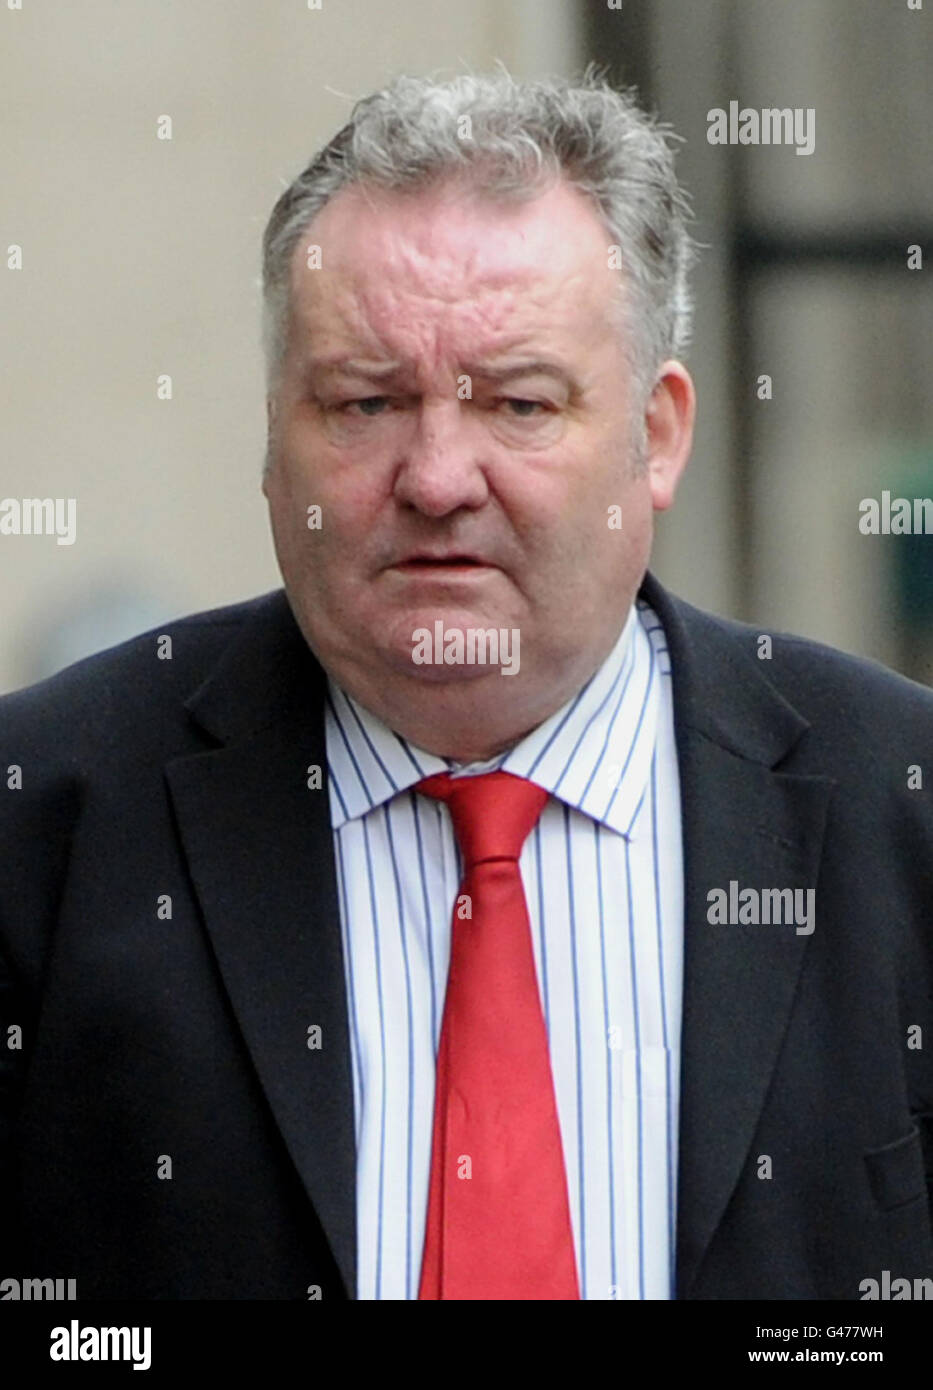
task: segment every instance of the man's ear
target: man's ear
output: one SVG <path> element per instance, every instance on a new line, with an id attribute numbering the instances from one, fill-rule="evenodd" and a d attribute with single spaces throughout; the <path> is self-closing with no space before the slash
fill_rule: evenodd
<path id="1" fill-rule="evenodd" d="M 696 409 L 696 395 L 692 377 L 680 361 L 670 359 L 663 364 L 645 409 L 646 451 L 645 467 L 648 473 L 654 510 L 665 510 L 671 506 L 681 476 L 689 458 L 692 446 Z"/>

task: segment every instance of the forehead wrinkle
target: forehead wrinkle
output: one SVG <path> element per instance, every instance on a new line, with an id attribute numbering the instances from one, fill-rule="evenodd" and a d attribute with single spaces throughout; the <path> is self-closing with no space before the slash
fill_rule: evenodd
<path id="1" fill-rule="evenodd" d="M 380 337 L 412 356 L 427 350 L 430 343 L 437 354 L 483 353 L 516 319 L 515 295 L 510 291 L 435 297 L 425 295 L 419 291 L 374 290 L 366 296 L 361 306 L 363 317 Z"/>
<path id="2" fill-rule="evenodd" d="M 354 289 L 342 286 L 339 294 L 316 307 L 309 305 L 304 318 L 309 341 L 325 356 L 338 351 L 371 360 L 397 361 L 419 375 L 441 369 L 458 369 L 460 359 L 478 360 L 501 353 L 519 336 L 528 337 L 528 295 L 518 300 L 513 292 L 505 290 L 460 298 L 445 296 L 438 300 L 421 293 L 421 287 L 406 289 L 376 285 L 358 286 Z"/>
<path id="3" fill-rule="evenodd" d="M 368 248 L 359 245 L 353 233 L 338 242 L 331 257 L 324 247 L 324 270 L 315 270 L 310 281 L 302 279 L 298 295 L 302 335 L 311 340 L 328 339 L 328 351 L 346 350 L 361 357 L 399 360 L 420 373 L 457 365 L 458 357 L 477 361 L 506 352 L 516 339 L 546 341 L 563 332 L 575 343 L 603 337 L 607 325 L 595 321 L 606 317 L 607 297 L 594 295 L 595 286 L 584 262 L 557 276 L 553 265 L 508 256 L 504 264 L 488 259 L 485 248 L 466 241 L 465 252 L 445 246 L 445 228 L 416 222 L 412 229 L 391 225 Z"/>

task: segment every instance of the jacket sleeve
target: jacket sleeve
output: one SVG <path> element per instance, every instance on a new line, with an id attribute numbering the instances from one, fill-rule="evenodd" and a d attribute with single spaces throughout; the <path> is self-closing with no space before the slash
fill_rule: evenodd
<path id="1" fill-rule="evenodd" d="M 81 718 L 70 718 L 67 705 L 48 700 L 49 682 L 0 699 L 0 918 L 0 1189 L 3 1205 L 0 1215 L 0 1277 L 19 1275 L 22 1255 L 22 1219 L 19 1174 L 19 1132 L 22 1098 L 41 1007 L 43 981 L 68 868 L 73 834 L 78 812 L 81 780 L 70 744 Z"/>
<path id="2" fill-rule="evenodd" d="M 19 1187 L 16 1159 L 16 1133 L 20 1095 L 23 1077 L 27 1029 L 21 994 L 18 990 L 8 961 L 0 953 L 0 1192 L 3 1205 L 0 1214 L 0 1274 L 18 1276 L 21 1262 L 21 1241 Z"/>

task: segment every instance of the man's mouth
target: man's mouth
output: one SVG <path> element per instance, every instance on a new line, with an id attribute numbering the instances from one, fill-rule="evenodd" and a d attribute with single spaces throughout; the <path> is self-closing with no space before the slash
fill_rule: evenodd
<path id="1" fill-rule="evenodd" d="M 445 555 L 415 554 L 405 558 L 392 567 L 405 572 L 443 572 L 473 569 L 477 570 L 491 568 L 484 560 L 475 555 L 452 553 Z"/>

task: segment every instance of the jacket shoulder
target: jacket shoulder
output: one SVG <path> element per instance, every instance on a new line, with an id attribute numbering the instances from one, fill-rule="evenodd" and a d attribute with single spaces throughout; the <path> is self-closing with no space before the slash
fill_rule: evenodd
<path id="1" fill-rule="evenodd" d="M 6 871 L 6 888 L 0 902 L 0 994 L 3 988 L 4 958 L 30 978 L 37 978 L 46 943 L 53 929 L 82 817 L 94 810 L 110 830 L 125 826 L 139 808 L 152 834 L 166 814 L 163 767 L 170 757 L 214 746 L 190 717 L 186 704 L 241 632 L 258 621 L 261 629 L 273 626 L 285 600 L 281 590 L 245 602 L 183 616 L 73 664 L 49 678 L 0 698 L 0 838 Z M 107 859 L 99 844 L 84 852 L 103 864 Z"/>
<path id="2" fill-rule="evenodd" d="M 692 618 L 715 626 L 743 651 L 747 658 L 754 661 L 761 675 L 806 714 L 808 706 L 842 701 L 849 710 L 860 709 L 866 714 L 886 709 L 915 715 L 922 720 L 933 718 L 933 689 L 897 672 L 874 659 L 854 655 L 819 641 L 792 633 L 720 617 L 692 608 Z"/>
<path id="3" fill-rule="evenodd" d="M 186 615 L 165 622 L 116 645 L 78 661 L 42 681 L 0 697 L 0 738 L 7 754 L 16 751 L 12 745 L 47 749 L 58 741 L 66 741 L 71 747 L 87 741 L 96 731 L 114 737 L 114 720 L 152 718 L 160 706 L 177 706 L 208 673 L 237 631 L 283 601 L 281 589 L 238 603 Z"/>
<path id="4" fill-rule="evenodd" d="M 698 702 L 709 718 L 723 720 L 718 711 L 730 711 L 733 726 L 739 710 L 749 720 L 762 719 L 766 706 L 754 693 L 769 690 L 779 703 L 772 708 L 776 714 L 781 707 L 803 721 L 807 732 L 799 747 L 819 770 L 878 793 L 882 785 L 903 786 L 907 767 L 933 767 L 933 690 L 871 659 L 856 656 L 810 638 L 709 613 L 657 588 L 652 599 L 661 619 L 675 629 L 674 639 L 668 630 L 669 643 L 696 675 Z"/>

